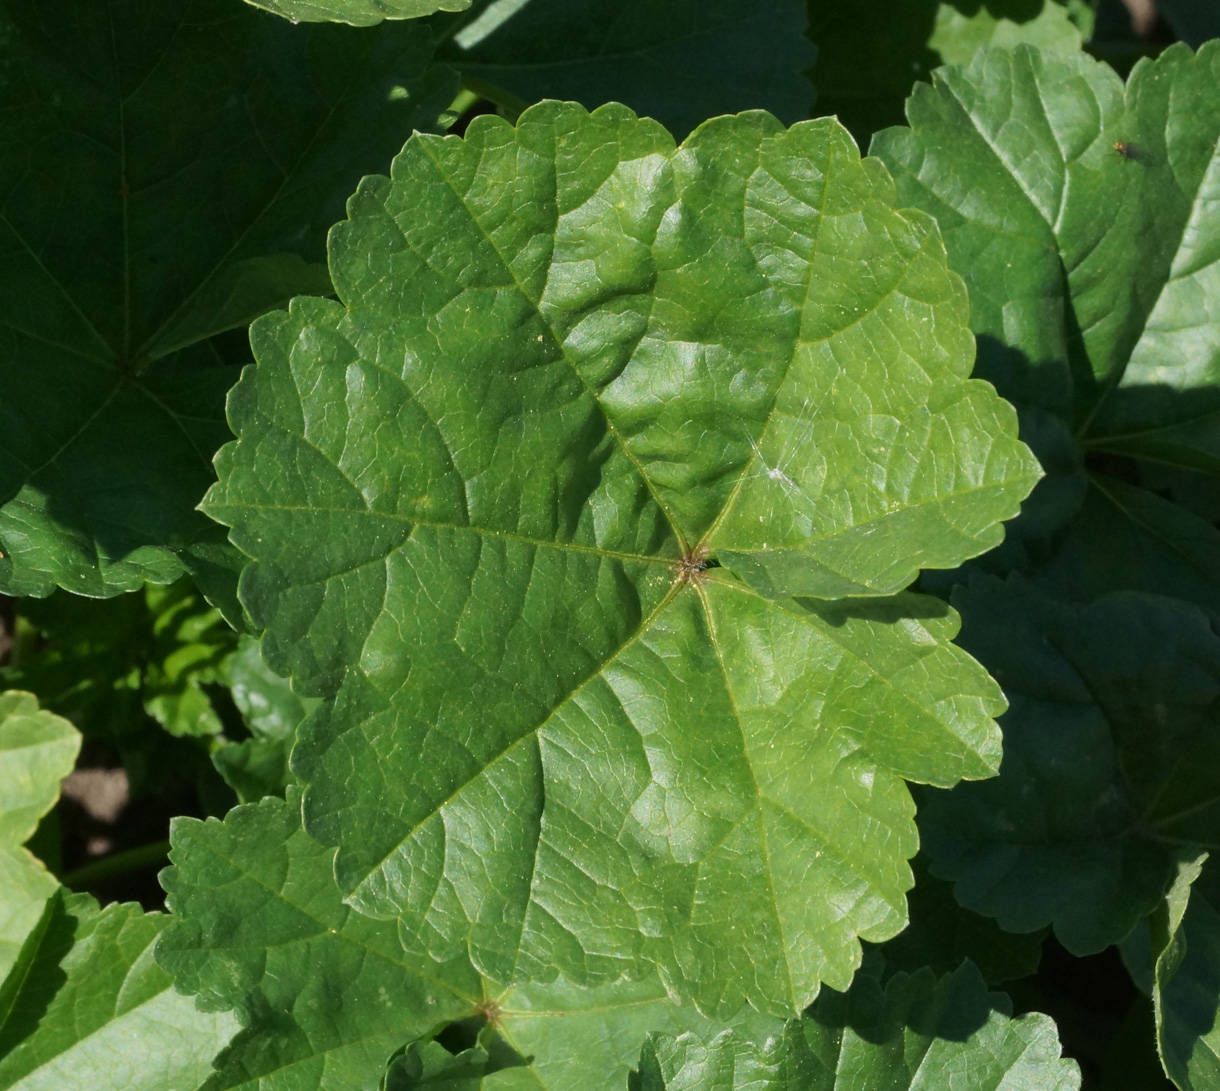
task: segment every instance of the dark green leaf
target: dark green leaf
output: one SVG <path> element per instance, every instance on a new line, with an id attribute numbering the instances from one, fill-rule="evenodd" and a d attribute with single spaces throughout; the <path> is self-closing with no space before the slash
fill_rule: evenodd
<path id="1" fill-rule="evenodd" d="M 362 173 L 381 167 L 416 126 L 429 126 L 451 96 L 451 77 L 427 70 L 431 48 L 427 29 L 398 27 L 363 34 L 338 28 L 295 28 L 247 8 L 192 0 L 128 0 L 106 4 L 5 0 L 0 6 L 0 66 L 6 74 L 0 143 L 0 352 L 0 591 L 44 596 L 57 586 L 102 597 L 198 570 L 205 587 L 218 572 L 209 522 L 194 509 L 213 477 L 211 456 L 225 439 L 222 399 L 238 373 L 210 335 L 240 325 L 298 292 L 325 290 L 324 234 Z"/>
<path id="2" fill-rule="evenodd" d="M 664 5 L 638 0 L 498 0 L 457 33 L 443 54 L 475 88 L 488 83 L 515 96 L 521 106 L 547 98 L 578 100 L 590 110 L 611 101 L 624 102 L 642 116 L 654 117 L 680 138 L 709 118 L 753 108 L 767 109 L 788 124 L 808 118 L 815 96 L 806 74 L 816 56 L 804 34 L 806 22 L 805 0 L 672 0 Z"/>
<path id="3" fill-rule="evenodd" d="M 1212 1091 L 1220 1077 L 1220 892 L 1215 863 L 1208 863 L 1206 854 L 1186 853 L 1164 902 L 1153 918 L 1155 967 L 1154 992 L 1158 1045 L 1165 1070 L 1182 1091 Z"/>
<path id="4" fill-rule="evenodd" d="M 957 619 L 925 597 L 773 601 L 704 560 L 711 554 L 773 593 L 895 592 L 924 564 L 953 565 L 993 543 L 1038 474 L 1008 409 L 986 385 L 970 382 L 965 302 L 926 217 L 895 213 L 888 179 L 833 121 L 783 128 L 763 113 L 709 123 L 677 151 L 666 133 L 623 109 L 542 104 L 517 126 L 478 117 L 464 139 L 413 137 L 387 178 L 366 178 L 331 242 L 332 272 L 342 303 L 306 299 L 254 326 L 257 359 L 229 403 L 239 443 L 224 450 L 207 508 L 252 558 L 242 590 L 271 664 L 304 691 L 339 695 L 304 724 L 293 762 L 306 784 L 306 829 L 338 850 L 339 884 L 360 911 L 400 919 L 406 946 L 444 960 L 469 951 L 482 974 L 505 984 L 560 974 L 587 985 L 660 971 L 676 993 L 724 1015 L 749 1001 L 780 1012 L 800 1011 L 824 981 L 846 987 L 860 956 L 856 935 L 883 940 L 903 927 L 914 831 L 904 777 L 944 785 L 995 769 L 998 691 L 951 643 Z"/>
<path id="5" fill-rule="evenodd" d="M 1091 22 L 1091 14 L 1080 0 L 1073 0 L 1064 7 L 1052 0 L 956 0 L 906 0 L 896 4 L 878 0 L 809 0 L 809 35 L 819 50 L 813 77 L 818 93 L 817 113 L 837 115 L 864 148 L 876 130 L 903 122 L 903 104 L 918 80 L 926 80 L 937 65 L 968 61 L 979 46 L 993 44 L 1012 46 L 1022 42 L 1066 48 L 1080 43 L 1074 28 Z"/>
<path id="6" fill-rule="evenodd" d="M 930 795 L 920 812 L 920 833 L 936 874 L 955 881 L 958 900 L 968 908 L 995 917 L 1006 930 L 1024 933 L 1051 924 L 1065 947 L 1078 954 L 1093 953 L 1121 940 L 1164 894 L 1182 843 L 1220 843 L 1220 795 L 1214 774 L 1220 758 L 1220 621 L 1187 603 L 1131 592 L 1104 595 L 1089 605 L 1070 605 L 1043 598 L 1016 577 L 1004 584 L 987 578 L 955 591 L 953 600 L 964 616 L 962 643 L 996 675 L 1012 704 L 1002 720 L 1005 750 L 998 779 Z"/>
<path id="7" fill-rule="evenodd" d="M 1074 1061 L 1062 1059 L 1053 1023 L 1045 1016 L 1034 1014 L 1012 1019 L 1004 996 L 988 993 L 976 969 L 968 964 L 938 981 L 929 971 L 893 977 L 883 993 L 873 980 L 865 978 L 846 996 L 819 1001 L 808 1018 L 789 1022 L 783 1033 L 761 1048 L 729 1031 L 709 1045 L 690 1034 L 677 1038 L 655 1036 L 644 1046 L 639 1069 L 628 1084 L 632 1091 L 851 1091 L 858 1089 L 959 1088 L 963 1091 L 1000 1091 L 1018 1087 L 1026 1091 L 1077 1091 L 1081 1075 Z"/>

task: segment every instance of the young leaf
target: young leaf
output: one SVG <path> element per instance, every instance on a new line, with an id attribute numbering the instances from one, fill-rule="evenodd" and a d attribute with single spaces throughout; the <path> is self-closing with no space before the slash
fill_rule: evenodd
<path id="1" fill-rule="evenodd" d="M 497 100 L 502 89 L 526 103 L 548 98 L 577 100 L 590 109 L 611 101 L 623 102 L 639 114 L 655 118 L 681 138 L 707 118 L 752 108 L 765 108 L 789 124 L 808 117 L 816 95 L 805 75 L 816 55 L 804 34 L 806 23 L 805 0 L 720 0 L 659 5 L 645 0 L 532 0 L 524 5 L 493 4 L 455 34 L 439 56 L 453 64 L 474 87 L 493 83 Z"/>
<path id="2" fill-rule="evenodd" d="M 327 291 L 323 237 L 361 173 L 383 164 L 415 126 L 428 126 L 450 97 L 452 77 L 428 71 L 431 48 L 427 30 L 398 27 L 363 35 L 337 28 L 297 29 L 243 7 L 188 0 L 146 0 L 120 5 L 5 0 L 0 6 L 0 65 L 7 75 L 0 154 L 0 329 L 0 555 L 0 592 L 44 596 L 57 586 L 101 597 L 176 578 L 186 567 L 214 575 L 210 523 L 194 509 L 212 479 L 211 456 L 226 437 L 222 399 L 237 373 L 209 336 L 239 325 L 301 291 Z"/>
<path id="3" fill-rule="evenodd" d="M 1018 1087 L 1032 1091 L 1078 1091 L 1081 1074 L 1074 1061 L 1062 1059 L 1053 1023 L 1044 1015 L 1032 1014 L 1013 1019 L 1003 994 L 989 994 L 976 969 L 967 962 L 957 971 L 938 980 L 928 971 L 894 975 L 883 993 L 875 982 L 865 977 L 848 996 L 821 999 L 806 1019 L 789 1021 L 782 1034 L 760 1047 L 728 1031 L 709 1046 L 691 1034 L 676 1038 L 655 1035 L 645 1046 L 629 1085 L 632 1091 L 843 1091 L 860 1087 L 903 1089 L 951 1087 L 965 1091 L 996 1091 Z"/>
<path id="4" fill-rule="evenodd" d="M 207 509 L 253 559 L 243 590 L 270 664 L 308 692 L 338 695 L 302 726 L 293 766 L 307 784 L 306 829 L 334 846 L 340 887 L 361 912 L 400 919 L 406 946 L 444 960 L 469 951 L 481 973 L 504 984 L 561 974 L 586 985 L 661 971 L 673 990 L 711 1012 L 731 1013 L 745 1000 L 783 1013 L 801 1010 L 824 980 L 845 988 L 859 959 L 858 935 L 881 940 L 902 929 L 914 830 L 904 777 L 942 785 L 995 770 L 999 695 L 989 678 L 950 644 L 957 620 L 938 602 L 898 592 L 923 564 L 952 565 L 994 543 L 1038 474 L 1009 409 L 986 385 L 970 381 L 964 299 L 927 218 L 896 213 L 888 179 L 833 121 L 783 128 L 764 113 L 714 120 L 681 145 L 626 110 L 547 103 L 525 113 L 517 128 L 479 117 L 463 139 L 414 136 L 386 178 L 366 178 L 331 240 L 332 276 L 343 303 L 304 299 L 253 328 L 257 364 L 233 392 L 229 412 L 240 441 L 222 451 Z"/>
<path id="5" fill-rule="evenodd" d="M 1136 66 L 1125 89 L 1111 68 L 1083 54 L 1052 55 L 1029 48 L 982 51 L 968 67 L 943 69 L 911 96 L 907 109 L 911 127 L 878 133 L 872 148 L 894 172 L 902 202 L 931 211 L 941 224 L 952 263 L 969 281 L 973 329 L 1005 346 L 1001 353 L 981 353 L 982 372 L 1014 399 L 1059 409 L 1085 447 L 1220 472 L 1220 324 L 1207 306 L 1218 290 L 1220 273 L 1211 255 L 1220 241 L 1215 148 L 1220 132 L 1220 43 L 1209 43 L 1196 56 L 1180 44 Z M 1002 383 L 1005 353 L 1023 353 L 1028 392 Z"/>
<path id="6" fill-rule="evenodd" d="M 1005 753 L 999 777 L 987 784 L 962 786 L 921 801 L 920 830 L 935 874 L 954 880 L 958 900 L 966 907 L 996 918 L 1007 931 L 1026 932 L 1051 924 L 1063 944 L 1076 954 L 1094 953 L 1122 939 L 1164 894 L 1182 844 L 1215 842 L 1220 833 L 1220 796 L 1213 773 L 1220 758 L 1220 736 L 1214 728 L 1220 701 L 1220 640 L 1214 620 L 1197 608 L 1175 600 L 1128 592 L 1105 595 L 1088 605 L 1068 605 L 1045 599 L 1016 577 L 1004 585 L 988 578 L 956 590 L 953 601 L 963 614 L 962 644 L 994 672 L 1012 704 L 1003 718 Z"/>
<path id="7" fill-rule="evenodd" d="M 166 1091 L 173 1088 L 195 1089 L 208 1074 L 212 1058 L 237 1029 L 232 1016 L 201 1014 L 190 999 L 175 992 L 168 977 L 152 960 L 150 946 L 169 919 L 161 914 L 142 914 L 137 906 L 115 904 L 100 911 L 91 896 L 69 894 L 62 886 L 50 900 L 44 920 L 24 953 L 30 961 L 15 990 L 6 981 L 0 999 L 0 1087 L 31 1091 L 48 1091 L 69 1087 L 87 1087 L 94 1091 Z"/>

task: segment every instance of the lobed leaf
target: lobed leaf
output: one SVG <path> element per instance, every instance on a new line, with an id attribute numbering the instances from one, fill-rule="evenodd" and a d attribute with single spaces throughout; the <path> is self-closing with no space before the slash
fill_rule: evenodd
<path id="1" fill-rule="evenodd" d="M 967 68 L 945 68 L 907 103 L 911 127 L 878 133 L 872 149 L 893 170 L 901 200 L 936 214 L 954 267 L 966 277 L 970 289 L 972 329 L 983 338 L 982 372 L 1018 403 L 1042 406 L 1061 414 L 1086 449 L 1136 456 L 1214 472 L 1220 467 L 1220 322 L 1211 310 L 1218 274 L 1213 254 L 1220 242 L 1216 192 L 1220 171 L 1215 151 L 1220 130 L 1220 47 L 1213 42 L 1194 54 L 1181 44 L 1135 66 L 1126 89 L 1110 67 L 1083 54 L 1054 55 L 1028 48 L 982 51 Z"/>
<path id="2" fill-rule="evenodd" d="M 634 1091 L 836 1091 L 867 1087 L 903 1089 L 951 1087 L 969 1091 L 990 1091 L 1013 1087 L 1039 1091 L 1073 1091 L 1082 1085 L 1076 1062 L 1062 1059 L 1053 1023 L 1044 1015 L 1032 1014 L 1013 1019 L 1005 996 L 988 993 L 976 969 L 967 962 L 957 971 L 938 980 L 928 971 L 893 977 L 885 989 L 865 977 L 848 997 L 820 1000 L 807 1019 L 789 1021 L 782 1034 L 760 1047 L 729 1031 L 709 1045 L 688 1034 L 677 1038 L 654 1035 L 646 1044 L 629 1086 Z"/>
<path id="3" fill-rule="evenodd" d="M 935 874 L 954 880 L 957 899 L 966 907 L 995 918 L 1006 931 L 1027 932 L 1052 924 L 1059 939 L 1075 954 L 1093 953 L 1121 940 L 1164 895 L 1182 844 L 1212 844 L 1220 833 L 1220 799 L 1213 774 L 1220 744 L 1216 713 L 1220 706 L 1220 628 L 1207 613 L 1180 601 L 1130 592 L 1108 594 L 1087 605 L 1070 605 L 1043 598 L 1016 577 L 1005 584 L 982 579 L 953 593 L 964 620 L 961 641 L 1001 681 L 1011 706 L 1002 719 L 1006 751 L 998 779 L 931 796 L 921 806 L 921 834 Z"/>
<path id="4" fill-rule="evenodd" d="M 902 929 L 915 839 L 905 777 L 942 785 L 995 770 L 998 691 L 951 642 L 957 618 L 936 600 L 894 594 L 925 564 L 953 565 L 993 544 L 1038 474 L 1008 409 L 985 384 L 970 381 L 964 300 L 928 218 L 895 212 L 889 179 L 833 121 L 783 128 L 762 113 L 709 122 L 678 149 L 659 127 L 615 106 L 594 112 L 551 102 L 526 112 L 517 127 L 477 118 L 464 139 L 413 137 L 386 178 L 366 178 L 331 240 L 332 275 L 342 303 L 304 299 L 253 327 L 256 358 L 229 402 L 238 443 L 223 450 L 206 508 L 254 560 L 243 578 L 243 601 L 265 634 L 263 654 L 303 692 L 336 696 L 302 725 L 295 755 L 309 833 L 335 847 L 339 887 L 360 912 L 398 920 L 406 948 L 445 961 L 467 953 L 482 974 L 505 985 L 562 975 L 582 986 L 653 974 L 708 1012 L 731 1014 L 745 1001 L 776 1012 L 800 1011 L 825 981 L 845 988 L 860 957 L 857 936 L 881 940 Z"/>
<path id="5" fill-rule="evenodd" d="M 211 338 L 304 291 L 328 291 L 323 238 L 357 179 L 397 150 L 413 127 L 430 125 L 451 96 L 452 77 L 428 70 L 431 46 L 427 30 L 400 28 L 360 35 L 334 28 L 294 29 L 243 7 L 192 0 L 131 0 L 110 4 L 5 0 L 0 7 L 0 64 L 7 76 L 0 147 L 0 373 L 0 592 L 44 597 L 57 586 L 99 598 L 195 572 L 211 596 L 233 580 L 212 525 L 194 509 L 213 478 L 211 457 L 228 435 L 222 414 L 224 394 L 237 377 L 232 350 Z"/>
<path id="6" fill-rule="evenodd" d="M 0 693 L 0 811 L 0 848 L 17 848 L 32 836 L 40 819 L 53 807 L 59 796 L 60 782 L 72 771 L 80 746 L 80 734 L 65 720 L 39 707 L 33 694 L 10 690 Z"/>

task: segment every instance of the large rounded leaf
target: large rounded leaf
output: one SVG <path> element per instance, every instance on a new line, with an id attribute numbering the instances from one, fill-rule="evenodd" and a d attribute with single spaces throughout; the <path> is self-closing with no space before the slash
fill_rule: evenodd
<path id="1" fill-rule="evenodd" d="M 111 4 L 6 0 L 0 3 L 0 63 L 6 90 L 0 113 L 0 592 L 45 596 L 57 586 L 98 597 L 213 569 L 216 528 L 195 510 L 213 477 L 210 458 L 227 436 L 222 405 L 245 349 L 221 352 L 211 335 L 239 327 L 302 291 L 328 291 L 323 238 L 361 174 L 384 164 L 416 126 L 430 125 L 451 96 L 451 76 L 428 72 L 431 47 L 427 29 L 390 28 L 365 35 L 339 28 L 295 28 L 245 7 L 189 0 L 141 0 Z"/>
<path id="2" fill-rule="evenodd" d="M 337 876 L 355 907 L 399 919 L 406 945 L 443 959 L 468 951 L 483 974 L 503 983 L 561 973 L 586 985 L 660 969 L 672 988 L 710 1010 L 733 1011 L 745 1000 L 786 1012 L 802 1009 L 823 980 L 845 987 L 859 958 L 857 935 L 882 940 L 902 928 L 915 836 L 904 777 L 944 785 L 995 769 L 998 690 L 951 642 L 957 620 L 943 604 L 897 592 L 923 564 L 952 565 L 993 543 L 1038 474 L 1009 409 L 985 384 L 970 381 L 964 299 L 928 219 L 896 213 L 889 179 L 833 121 L 783 128 L 762 113 L 710 122 L 677 150 L 662 129 L 624 110 L 542 104 L 517 126 L 480 118 L 463 139 L 414 137 L 394 164 L 393 179 L 367 178 L 331 239 L 332 273 L 342 303 L 306 299 L 254 326 L 257 365 L 233 393 L 229 412 L 240 441 L 224 450 L 207 508 L 254 559 L 243 588 L 270 663 L 307 691 L 338 696 L 303 725 L 293 764 L 310 787 L 304 804 L 309 832 L 338 847 Z"/>

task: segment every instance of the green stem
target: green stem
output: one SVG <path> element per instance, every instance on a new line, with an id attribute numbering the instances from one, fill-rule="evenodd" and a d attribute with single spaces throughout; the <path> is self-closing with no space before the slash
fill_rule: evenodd
<path id="1" fill-rule="evenodd" d="M 63 884 L 73 890 L 83 890 L 109 878 L 143 870 L 167 860 L 170 844 L 168 839 L 116 853 L 82 866 L 64 874 L 60 879 Z"/>

